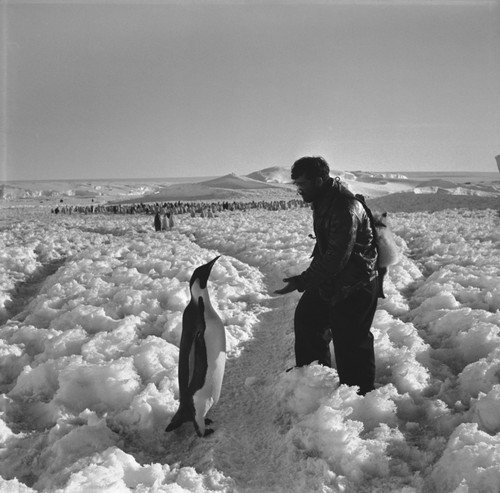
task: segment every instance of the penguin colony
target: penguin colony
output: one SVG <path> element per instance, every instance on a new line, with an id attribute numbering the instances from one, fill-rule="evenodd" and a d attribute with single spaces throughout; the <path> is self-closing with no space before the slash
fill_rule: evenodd
<path id="1" fill-rule="evenodd" d="M 181 338 L 179 356 L 178 377 L 180 400 L 179 407 L 165 431 L 169 432 L 177 428 L 185 422 L 192 421 L 196 432 L 201 437 L 212 434 L 214 429 L 206 428 L 206 424 L 210 424 L 211 420 L 207 419 L 206 415 L 210 408 L 218 402 L 224 373 L 226 357 L 226 342 L 224 326 L 219 316 L 212 306 L 207 288 L 207 282 L 213 266 L 219 256 L 209 262 L 195 269 L 190 280 L 190 287 L 191 299 L 183 313 Z"/>

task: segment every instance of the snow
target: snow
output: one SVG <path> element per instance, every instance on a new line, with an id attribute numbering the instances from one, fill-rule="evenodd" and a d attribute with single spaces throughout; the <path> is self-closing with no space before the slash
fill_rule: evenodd
<path id="1" fill-rule="evenodd" d="M 391 203 L 391 192 L 399 188 L 375 183 L 373 176 L 369 186 L 385 187 L 385 195 L 376 194 L 367 202 L 376 210 L 384 199 L 393 205 L 389 220 L 402 257 L 389 271 L 373 325 L 377 363 L 376 389 L 362 398 L 353 387 L 339 386 L 336 370 L 315 364 L 286 371 L 293 366 L 293 313 L 300 294 L 273 295 L 285 277 L 299 272 L 308 265 L 313 243 L 310 209 L 302 207 L 274 210 L 259 208 L 218 212 L 212 218 L 179 214 L 172 229 L 155 233 L 152 215 L 95 213 L 52 214 L 49 206 L 13 200 L 2 205 L 0 224 L 0 491 L 10 492 L 306 492 L 491 493 L 500 492 L 500 234 L 498 209 L 473 202 L 466 195 L 461 208 L 446 208 L 448 194 L 434 194 L 432 213 L 426 194 L 397 193 Z M 226 325 L 228 356 L 220 401 L 209 413 L 216 433 L 200 440 L 189 423 L 169 434 L 163 432 L 178 406 L 177 366 L 183 311 L 189 299 L 188 282 L 193 269 L 220 254 L 208 284 L 212 303 Z M 413 197 L 407 209 L 399 194 Z"/>

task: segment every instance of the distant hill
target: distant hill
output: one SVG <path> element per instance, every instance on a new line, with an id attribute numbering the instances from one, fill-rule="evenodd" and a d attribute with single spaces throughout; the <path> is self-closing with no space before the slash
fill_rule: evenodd
<path id="1" fill-rule="evenodd" d="M 188 201 L 199 200 L 203 201 L 212 200 L 235 200 L 240 198 L 240 194 L 236 191 L 228 189 L 220 189 L 207 186 L 202 183 L 186 183 L 167 186 L 162 186 L 155 191 L 141 196 L 119 201 L 121 204 L 144 202 L 148 203 L 153 202 L 158 203 L 176 201 Z"/>
<path id="2" fill-rule="evenodd" d="M 440 179 L 435 179 L 433 180 L 427 180 L 422 182 L 417 185 L 417 188 L 438 187 L 447 189 L 451 188 L 455 188 L 459 185 L 456 183 L 451 181 Z"/>
<path id="3" fill-rule="evenodd" d="M 271 167 L 259 170 L 245 176 L 248 178 L 259 181 L 269 183 L 288 184 L 292 182 L 290 175 L 290 169 L 276 166 L 277 167 Z"/>
<path id="4" fill-rule="evenodd" d="M 212 200 L 243 200 L 247 197 L 246 192 L 255 191 L 266 191 L 278 189 L 291 195 L 291 189 L 277 185 L 273 185 L 232 173 L 221 177 L 200 182 L 192 183 L 185 183 L 159 187 L 155 192 L 123 201 L 119 203 L 155 202 L 159 203 L 172 201 L 199 200 L 205 201 Z"/>
<path id="5" fill-rule="evenodd" d="M 402 192 L 398 193 L 394 193 L 371 199 L 366 202 L 373 211 L 400 212 L 437 211 L 447 209 L 457 209 L 464 208 L 473 210 L 492 209 L 498 209 L 499 200 L 498 196 L 463 195 L 436 193 L 421 193 Z"/>
<path id="6" fill-rule="evenodd" d="M 21 181 L 0 183 L 0 205 L 16 201 L 27 205 L 32 204 L 62 202 L 69 204 L 77 204 L 95 202 L 122 203 L 188 201 L 243 201 L 264 200 L 269 201 L 297 199 L 296 189 L 291 183 L 290 168 L 277 166 L 267 168 L 242 176 L 232 173 L 216 178 L 207 176 L 188 179 L 143 179 L 135 181 L 130 179 L 96 180 L 63 180 Z M 367 171 L 345 171 L 332 169 L 330 173 L 332 177 L 339 176 L 354 193 L 361 193 L 368 199 L 377 199 L 389 195 L 394 207 L 398 202 L 418 200 L 413 195 L 432 196 L 436 199 L 440 196 L 475 196 L 485 200 L 481 204 L 489 204 L 500 196 L 500 181 L 494 173 L 466 173 L 428 172 L 410 173 L 408 177 L 399 173 L 378 173 Z M 459 204 L 459 199 L 442 197 L 448 206 Z M 468 199 L 468 204 L 475 204 L 473 197 Z M 411 192 L 407 196 L 404 192 Z"/>
<path id="7" fill-rule="evenodd" d="M 262 189 L 263 188 L 274 188 L 276 187 L 266 182 L 251 178 L 250 175 L 246 176 L 241 176 L 231 173 L 221 177 L 206 181 L 200 182 L 200 185 L 206 186 L 212 188 L 216 188 L 236 190 Z"/>

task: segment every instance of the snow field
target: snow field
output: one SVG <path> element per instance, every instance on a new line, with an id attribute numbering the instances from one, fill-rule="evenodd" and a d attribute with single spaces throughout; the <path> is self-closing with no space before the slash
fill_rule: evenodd
<path id="1" fill-rule="evenodd" d="M 2 283 L 0 367 L 2 378 L 0 437 L 0 491 L 24 491 L 304 491 L 497 492 L 500 481 L 500 319 L 498 218 L 493 211 L 448 211 L 392 215 L 392 227 L 403 253 L 400 263 L 391 267 L 373 327 L 377 360 L 377 389 L 361 398 L 353 388 L 338 385 L 337 371 L 316 365 L 284 372 L 293 362 L 293 311 L 299 294 L 276 297 L 272 292 L 283 284 L 281 278 L 298 273 L 308 265 L 313 245 L 310 211 L 303 209 L 273 212 L 259 211 L 224 213 L 212 220 L 181 216 L 174 231 L 154 233 L 150 216 L 59 216 L 30 212 L 1 227 L 0 239 L 3 255 L 0 266 Z M 210 440 L 197 440 L 190 424 L 167 436 L 162 431 L 177 408 L 177 362 L 182 312 L 189 298 L 187 284 L 193 268 L 221 253 L 208 283 L 213 304 L 226 322 L 229 356 L 220 402 L 214 410 L 216 432 Z"/>

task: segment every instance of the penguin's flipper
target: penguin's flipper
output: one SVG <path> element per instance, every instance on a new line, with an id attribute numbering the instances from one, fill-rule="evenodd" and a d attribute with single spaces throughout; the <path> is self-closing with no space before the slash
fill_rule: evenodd
<path id="1" fill-rule="evenodd" d="M 174 430 L 183 424 L 184 422 L 191 421 L 192 419 L 188 414 L 183 407 L 180 407 L 176 413 L 171 420 L 168 426 L 166 427 L 165 432 L 169 432 Z"/>
<path id="2" fill-rule="evenodd" d="M 205 381 L 208 367 L 206 342 L 205 339 L 205 331 L 206 327 L 204 315 L 204 303 L 202 298 L 200 296 L 198 304 L 199 315 L 196 324 L 196 330 L 189 353 L 189 370 L 188 393 L 189 395 L 194 397 L 197 391 L 201 389 L 205 385 Z"/>
<path id="3" fill-rule="evenodd" d="M 206 346 L 204 336 L 206 327 L 204 313 L 204 306 L 203 297 L 198 298 L 197 316 L 192 318 L 191 322 L 195 329 L 192 333 L 191 338 L 187 341 L 186 346 L 189 344 L 187 360 L 184 366 L 188 369 L 184 373 L 184 385 L 188 390 L 188 394 L 191 396 L 199 389 L 203 386 L 205 379 L 207 368 L 207 363 Z"/>

